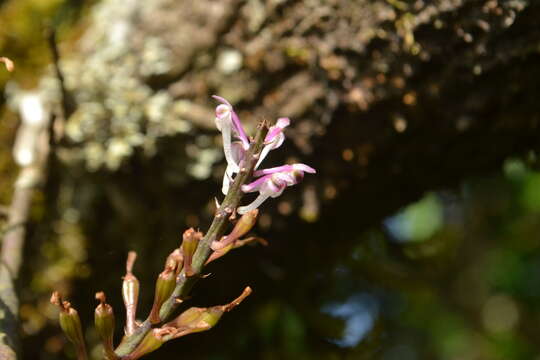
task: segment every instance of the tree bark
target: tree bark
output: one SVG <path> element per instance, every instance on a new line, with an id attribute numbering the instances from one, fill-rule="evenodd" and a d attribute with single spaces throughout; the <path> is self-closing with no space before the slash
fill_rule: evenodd
<path id="1" fill-rule="evenodd" d="M 531 1 L 468 1 L 442 0 L 433 2 L 369 1 L 199 1 L 195 4 L 188 1 L 158 0 L 146 5 L 133 1 L 119 5 L 106 0 L 96 8 L 95 19 L 82 40 L 78 53 L 66 61 L 66 83 L 79 100 L 77 112 L 68 120 L 81 146 L 81 156 L 95 168 L 108 167 L 115 170 L 140 147 L 149 154 L 156 154 L 158 140 L 187 132 L 196 138 L 214 127 L 210 94 L 216 93 L 236 104 L 242 118 L 251 124 L 263 117 L 289 116 L 293 122 L 288 134 L 293 143 L 286 153 L 314 164 L 320 171 L 316 181 L 321 196 L 323 184 L 334 183 L 337 197 L 356 187 L 362 186 L 361 195 L 378 194 L 398 184 L 416 193 L 474 174 L 498 169 L 505 158 L 536 150 L 539 139 L 536 80 L 540 70 L 535 45 L 540 39 L 537 22 L 540 6 Z M 118 87 L 127 83 L 140 95 L 140 101 L 134 102 Z M 198 161 L 184 152 L 173 154 L 192 164 Z M 115 141 L 126 149 L 119 155 L 110 148 Z M 114 125 L 117 118 L 132 124 L 129 129 Z M 87 151 L 90 144 L 98 149 L 101 159 Z M 114 14 L 112 23 L 99 21 L 106 14 Z M 99 125 L 91 127 L 82 126 L 86 117 Z M 124 116 L 125 107 L 133 116 Z"/>

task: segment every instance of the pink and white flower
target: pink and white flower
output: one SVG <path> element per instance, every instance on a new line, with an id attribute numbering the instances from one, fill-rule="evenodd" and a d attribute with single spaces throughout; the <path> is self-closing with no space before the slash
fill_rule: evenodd
<path id="1" fill-rule="evenodd" d="M 281 195 L 286 187 L 292 186 L 298 184 L 303 178 L 305 172 L 310 173 L 316 173 L 316 170 L 304 164 L 297 163 L 299 164 L 285 165 L 278 167 L 255 171 L 254 176 L 261 176 L 251 183 L 242 186 L 242 191 L 246 192 L 254 192 L 258 190 L 259 194 L 255 200 L 248 205 L 240 207 L 236 210 L 239 214 L 243 214 L 251 210 L 257 209 L 264 201 L 270 197 L 275 198 Z"/>
<path id="2" fill-rule="evenodd" d="M 270 127 L 270 128 L 265 138 L 264 145 L 255 168 L 256 170 L 258 167 L 266 157 L 270 151 L 276 149 L 282 145 L 285 139 L 285 136 L 283 132 L 284 128 L 290 124 L 290 118 L 279 118 L 274 126 Z"/>
<path id="3" fill-rule="evenodd" d="M 289 118 L 279 118 L 275 125 L 271 126 L 264 140 L 264 144 L 255 167 L 253 175 L 257 179 L 241 188 L 243 192 L 259 192 L 257 198 L 251 203 L 236 210 L 240 214 L 244 214 L 249 211 L 256 209 L 268 198 L 275 198 L 282 194 L 285 188 L 299 183 L 303 178 L 305 173 L 316 173 L 315 169 L 300 163 L 259 170 L 257 169 L 271 151 L 280 147 L 285 139 L 284 129 L 290 124 Z M 224 153 L 227 163 L 227 167 L 224 175 L 222 189 L 223 194 L 227 194 L 234 175 L 238 173 L 242 167 L 245 155 L 251 144 L 232 105 L 226 100 L 218 96 L 212 96 L 221 103 L 216 108 L 216 116 L 215 120 L 217 128 L 221 131 L 223 139 Z"/>
<path id="4" fill-rule="evenodd" d="M 233 157 L 231 145 L 233 135 L 239 138 L 243 146 L 244 150 L 248 149 L 250 144 L 245 132 L 236 113 L 235 113 L 231 104 L 223 98 L 214 95 L 213 98 L 214 98 L 222 103 L 216 107 L 216 115 L 215 120 L 216 126 L 222 133 L 224 153 L 227 163 L 236 174 L 239 170 L 239 166 Z"/>

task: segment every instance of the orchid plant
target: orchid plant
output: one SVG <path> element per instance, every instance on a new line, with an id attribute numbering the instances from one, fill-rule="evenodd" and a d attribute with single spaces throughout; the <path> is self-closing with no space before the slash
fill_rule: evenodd
<path id="1" fill-rule="evenodd" d="M 251 288 L 246 287 L 240 296 L 228 304 L 206 308 L 191 307 L 170 321 L 171 316 L 175 309 L 186 300 L 195 281 L 206 276 L 201 274 L 205 265 L 222 257 L 232 250 L 254 241 L 266 244 L 265 240 L 255 237 L 243 238 L 255 225 L 261 204 L 267 199 L 280 196 L 287 187 L 298 184 L 306 173 L 316 173 L 309 165 L 298 163 L 263 169 L 258 168 L 271 151 L 280 147 L 285 139 L 284 129 L 290 124 L 289 118 L 279 118 L 275 125 L 269 127 L 265 122 L 260 123 L 256 134 L 253 138 L 248 137 L 232 105 L 222 97 L 213 96 L 220 103 L 216 108 L 215 123 L 223 138 L 224 155 L 227 165 L 223 179 L 222 191 L 225 196 L 222 205 L 218 204 L 212 223 L 206 234 L 190 229 L 184 231 L 182 244 L 170 253 L 165 262 L 164 269 L 156 280 L 153 306 L 145 321 L 139 322 L 136 317 L 139 288 L 139 283 L 132 271 L 136 256 L 135 252 L 130 252 L 126 265 L 126 274 L 123 279 L 122 292 L 126 313 L 126 324 L 124 328 L 124 336 L 118 347 L 114 348 L 114 316 L 112 306 L 106 303 L 104 292 L 96 293 L 96 299 L 100 302 L 95 313 L 95 324 L 104 348 L 104 358 L 110 360 L 135 360 L 155 350 L 167 341 L 193 333 L 209 330 L 218 322 L 222 315 L 240 304 L 251 292 Z M 55 291 L 50 301 L 60 308 L 60 324 L 66 336 L 76 347 L 78 360 L 87 359 L 86 348 L 80 320 L 76 310 Z M 258 195 L 251 203 L 239 207 L 243 194 L 257 191 Z M 233 229 L 228 235 L 224 235 L 230 222 L 235 222 Z"/>

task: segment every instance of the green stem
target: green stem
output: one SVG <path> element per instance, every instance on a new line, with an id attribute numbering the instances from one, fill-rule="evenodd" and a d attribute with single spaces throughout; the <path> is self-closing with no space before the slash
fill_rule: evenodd
<path id="1" fill-rule="evenodd" d="M 213 241 L 220 239 L 225 233 L 231 213 L 237 208 L 243 196 L 241 186 L 247 183 L 251 177 L 263 145 L 268 129 L 264 120 L 259 126 L 253 143 L 246 155 L 240 172 L 236 177 L 225 198 L 215 215 L 209 229 L 204 237 L 200 242 L 192 260 L 192 269 L 195 275 L 187 278 L 184 271 L 180 272 L 179 279 L 173 292 L 169 298 L 162 306 L 160 312 L 160 318 L 165 319 L 169 318 L 178 305 L 177 299 L 186 297 L 197 280 L 203 269 L 205 263 L 212 251 L 210 247 Z M 136 347 L 144 337 L 152 328 L 151 322 L 147 319 L 130 336 L 126 336 L 116 350 L 116 354 L 121 357 L 130 354 Z"/>

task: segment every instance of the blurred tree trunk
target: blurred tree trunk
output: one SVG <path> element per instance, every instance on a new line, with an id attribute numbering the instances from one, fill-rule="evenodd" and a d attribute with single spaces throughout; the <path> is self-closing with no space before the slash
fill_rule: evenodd
<path id="1" fill-rule="evenodd" d="M 135 133 L 143 136 L 142 147 L 155 154 L 155 139 L 184 132 L 178 122 L 187 120 L 195 137 L 213 127 L 212 104 L 208 95 L 216 93 L 236 103 L 242 117 L 253 123 L 260 117 L 290 116 L 294 121 L 288 136 L 293 142 L 286 153 L 314 165 L 321 171 L 316 181 L 321 197 L 334 198 L 354 190 L 365 205 L 373 209 L 373 220 L 427 189 L 455 182 L 465 176 L 498 169 L 505 158 L 537 149 L 539 137 L 537 110 L 540 30 L 537 22 L 540 6 L 530 1 L 469 1 L 443 0 L 431 2 L 375 1 L 237 1 L 185 1 L 157 0 L 148 3 L 103 1 L 96 10 L 95 20 L 86 33 L 76 54 L 65 62 L 68 86 L 79 96 L 79 109 L 67 122 L 83 144 L 100 145 L 102 159 L 94 167 L 118 168 L 118 162 L 110 145 L 116 140 L 127 148 L 126 157 L 141 145 L 130 140 L 125 130 L 115 130 L 115 117 L 120 117 L 118 108 L 141 113 L 135 119 Z M 126 100 L 127 89 L 118 89 L 119 84 L 133 83 L 131 90 L 143 93 L 138 101 Z M 100 124 L 100 141 L 95 130 L 84 129 L 84 116 Z M 104 117 L 94 117 L 88 110 L 88 103 L 103 108 Z M 112 21 L 100 21 L 107 13 Z M 107 98 L 108 105 L 103 105 L 102 97 Z"/>
<path id="2" fill-rule="evenodd" d="M 18 349 L 18 310 L 18 299 L 15 293 L 12 277 L 10 271 L 5 264 L 0 263 L 0 360 L 13 360 L 17 358 L 16 352 Z"/>

